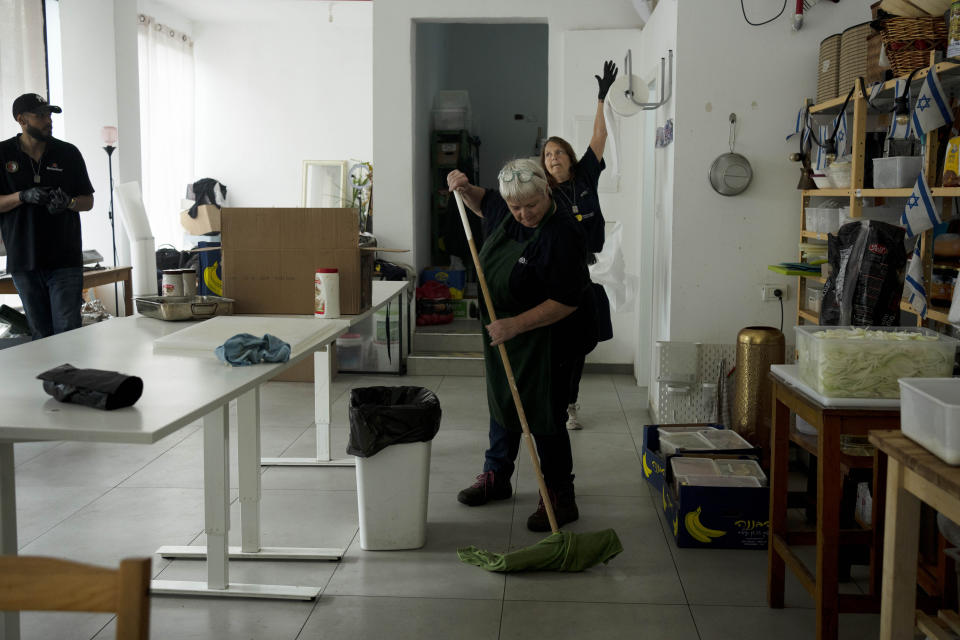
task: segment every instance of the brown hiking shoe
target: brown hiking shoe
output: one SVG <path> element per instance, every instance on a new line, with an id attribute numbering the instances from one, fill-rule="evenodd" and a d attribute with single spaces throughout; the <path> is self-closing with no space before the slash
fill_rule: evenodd
<path id="1" fill-rule="evenodd" d="M 575 501 L 575 494 L 572 482 L 570 485 L 556 491 L 548 488 L 548 493 L 552 502 L 557 523 L 559 527 L 579 519 L 579 511 Z M 551 528 L 544 503 L 541 496 L 536 511 L 528 517 L 527 527 L 530 531 L 539 532 L 550 532 Z"/>
<path id="2" fill-rule="evenodd" d="M 478 475 L 473 485 L 459 492 L 457 498 L 459 502 L 469 506 L 479 506 L 485 504 L 491 500 L 502 500 L 512 497 L 512 486 L 508 479 L 501 481 L 496 478 L 494 471 L 488 471 Z"/>

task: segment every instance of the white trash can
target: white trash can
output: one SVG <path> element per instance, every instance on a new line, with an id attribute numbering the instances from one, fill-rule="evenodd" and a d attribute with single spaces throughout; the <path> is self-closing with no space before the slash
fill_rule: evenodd
<path id="1" fill-rule="evenodd" d="M 394 550 L 419 548 L 425 545 L 431 450 L 431 441 L 389 445 L 371 457 L 356 457 L 356 469 L 360 539 L 363 550 Z"/>

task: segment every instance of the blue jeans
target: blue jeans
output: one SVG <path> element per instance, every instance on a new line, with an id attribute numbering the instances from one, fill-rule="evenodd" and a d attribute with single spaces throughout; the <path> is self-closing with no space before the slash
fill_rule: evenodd
<path id="1" fill-rule="evenodd" d="M 553 487 L 565 485 L 573 480 L 572 471 L 573 463 L 569 435 L 566 429 L 561 427 L 555 435 L 534 435 L 534 437 L 543 475 L 548 486 Z M 491 471 L 504 480 L 508 480 L 512 475 L 515 468 L 515 461 L 519 451 L 522 433 L 507 430 L 491 417 L 489 431 L 489 447 L 485 454 L 484 472 Z"/>
<path id="2" fill-rule="evenodd" d="M 16 272 L 11 274 L 21 300 L 30 326 L 33 340 L 81 327 L 81 316 L 83 273 L 82 267 L 66 267 L 57 269 Z"/>

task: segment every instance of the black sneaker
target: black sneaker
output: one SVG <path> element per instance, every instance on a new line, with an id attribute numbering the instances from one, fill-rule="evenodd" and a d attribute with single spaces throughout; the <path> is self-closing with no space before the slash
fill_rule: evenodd
<path id="1" fill-rule="evenodd" d="M 479 506 L 485 504 L 491 500 L 501 500 L 510 498 L 512 494 L 512 486 L 508 479 L 502 482 L 496 479 L 493 471 L 487 471 L 477 476 L 476 481 L 473 485 L 459 492 L 457 498 L 459 502 L 469 506 Z"/>
<path id="2" fill-rule="evenodd" d="M 548 493 L 552 502 L 555 516 L 559 527 L 579 519 L 579 511 L 575 501 L 574 489 L 572 483 L 567 487 L 554 491 L 548 488 Z M 530 531 L 539 532 L 550 532 L 551 528 L 545 505 L 541 496 L 536 511 L 528 517 L 527 527 Z"/>

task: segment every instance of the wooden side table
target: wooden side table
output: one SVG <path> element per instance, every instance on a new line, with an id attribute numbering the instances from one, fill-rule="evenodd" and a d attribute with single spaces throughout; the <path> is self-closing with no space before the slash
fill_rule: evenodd
<path id="1" fill-rule="evenodd" d="M 774 402 L 771 438 L 770 500 L 770 539 L 768 551 L 768 605 L 773 608 L 783 608 L 785 571 L 788 566 L 815 600 L 816 618 L 816 639 L 834 640 L 838 637 L 838 613 L 879 611 L 879 575 L 873 562 L 871 593 L 866 595 L 838 594 L 839 548 L 846 544 L 871 544 L 876 551 L 880 546 L 880 528 L 840 529 L 840 512 L 844 470 L 873 467 L 873 457 L 845 455 L 841 449 L 841 434 L 867 436 L 870 430 L 900 429 L 899 407 L 870 408 L 870 400 L 863 400 L 863 406 L 845 407 L 826 406 L 795 384 L 796 365 L 779 365 L 771 368 L 772 393 Z M 814 531 L 787 531 L 788 471 L 788 449 L 791 441 L 818 457 L 817 482 L 816 527 Z M 791 410 L 817 429 L 819 436 L 815 438 L 790 432 L 789 415 Z M 792 547 L 816 545 L 816 564 L 813 572 L 807 568 Z M 785 371 L 793 372 L 792 376 L 783 375 Z"/>
<path id="2" fill-rule="evenodd" d="M 132 283 L 131 266 L 119 266 L 117 267 L 107 267 L 100 269 L 84 271 L 83 278 L 83 288 L 89 288 L 117 282 L 123 284 L 124 316 L 133 315 Z M 0 294 L 8 294 L 17 295 L 17 291 L 11 276 L 0 277 Z"/>
<path id="3" fill-rule="evenodd" d="M 880 639 L 885 640 L 914 637 L 919 536 L 919 522 L 921 502 L 925 502 L 954 522 L 960 522 L 960 468 L 948 465 L 921 446 L 899 432 L 872 432 L 869 437 L 871 443 L 888 456 L 885 531 L 883 546 L 883 564 Z"/>

